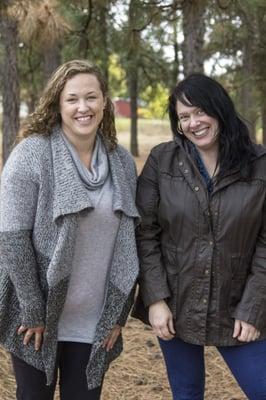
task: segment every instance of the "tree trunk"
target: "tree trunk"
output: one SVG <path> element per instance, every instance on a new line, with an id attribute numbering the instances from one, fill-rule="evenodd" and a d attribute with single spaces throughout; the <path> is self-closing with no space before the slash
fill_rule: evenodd
<path id="1" fill-rule="evenodd" d="M 101 59 L 101 68 L 106 81 L 107 82 L 108 82 L 109 76 L 108 70 L 109 62 L 109 56 L 108 35 L 108 14 L 109 0 L 108 1 L 104 1 L 100 7 L 99 5 L 99 17 L 100 35 L 100 39 L 102 46 L 103 52 L 102 50 Z"/>
<path id="2" fill-rule="evenodd" d="M 138 77 L 137 70 L 134 72 L 132 69 L 131 74 L 129 80 L 129 92 L 130 96 L 131 112 L 131 125 L 130 146 L 130 150 L 133 156 L 139 156 L 138 146 L 137 133 L 138 133 L 137 126 L 137 119 L 138 121 L 137 111 L 138 83 Z"/>
<path id="3" fill-rule="evenodd" d="M 44 51 L 43 61 L 43 65 L 44 81 L 46 82 L 52 73 L 61 63 L 61 45 L 58 43 L 54 43 L 51 47 L 47 46 L 46 47 Z"/>
<path id="4" fill-rule="evenodd" d="M 131 117 L 131 127 L 130 146 L 130 150 L 133 156 L 139 156 L 138 143 L 137 137 L 138 133 L 138 117 L 137 113 L 138 93 L 138 85 L 139 71 L 138 60 L 139 56 L 140 36 L 140 32 L 136 29 L 140 4 L 138 0 L 131 0 L 129 8 L 129 41 L 127 67 L 127 76 L 129 92 L 130 99 Z"/>
<path id="5" fill-rule="evenodd" d="M 91 44 L 90 41 L 90 36 L 88 33 L 92 19 L 92 17 L 94 10 L 94 5 L 92 0 L 88 0 L 88 14 L 84 25 L 81 32 L 80 31 L 80 36 L 78 48 L 78 54 L 80 54 L 80 57 L 86 59 L 88 56 L 88 52 Z"/>
<path id="6" fill-rule="evenodd" d="M 19 104 L 20 106 L 19 93 L 18 63 L 17 56 L 18 41 L 17 28 L 17 22 L 7 14 L 6 8 L 0 8 L 0 29 L 4 51 L 4 57 L 3 61 L 5 73 L 3 75 L 2 87 L 3 103 L 3 119 L 2 123 L 3 145 L 3 151 L 2 155 L 4 164 L 8 157 L 12 149 L 19 127 Z"/>
<path id="7" fill-rule="evenodd" d="M 262 128 L 263 140 L 263 144 L 266 145 L 266 100 L 264 100 L 261 108 L 262 122 Z"/>
<path id="8" fill-rule="evenodd" d="M 256 85 L 256 80 L 254 60 L 255 55 L 254 52 L 256 48 L 257 44 L 255 38 L 257 36 L 255 32 L 256 28 L 256 24 L 255 15 L 252 13 L 248 13 L 245 7 L 241 6 L 239 10 L 244 24 L 246 28 L 243 43 L 243 64 L 242 71 L 243 81 L 242 86 L 240 92 L 240 97 L 239 102 L 241 115 L 248 121 L 249 129 L 252 140 L 256 142 L 256 118 L 257 120 L 256 110 L 257 106 L 255 101 L 256 95 L 255 97 L 254 89 Z"/>
<path id="9" fill-rule="evenodd" d="M 261 116 L 263 137 L 263 143 L 266 144 L 266 100 L 265 96 L 266 84 L 266 70 L 265 66 L 266 52 L 266 28 L 265 24 L 266 16 L 266 4 L 261 4 L 257 11 L 258 31 L 258 40 L 256 43 L 257 56 L 256 59 L 256 71 L 258 76 L 257 83 L 260 95 L 261 112 Z"/>
<path id="10" fill-rule="evenodd" d="M 204 58 L 203 49 L 204 41 L 205 25 L 204 18 L 206 2 L 205 0 L 187 0 L 182 3 L 183 29 L 184 39 L 182 47 L 183 60 L 184 74 L 186 76 L 194 72 L 203 72 L 203 66 Z"/>
<path id="11" fill-rule="evenodd" d="M 253 45 L 251 37 L 247 37 L 244 44 L 243 53 L 243 84 L 241 89 L 240 106 L 240 111 L 243 116 L 248 122 L 249 127 L 250 135 L 253 141 L 256 141 L 256 134 L 255 130 L 256 118 L 256 114 L 254 97 L 254 84 L 253 57 Z"/>
<path id="12" fill-rule="evenodd" d="M 178 38 L 178 30 L 177 26 L 178 22 L 176 19 L 173 22 L 173 27 L 174 35 L 173 39 L 174 39 L 173 43 L 174 51 L 173 72 L 172 70 L 172 83 L 171 88 L 174 88 L 176 85 L 178 79 L 179 69 L 179 62 L 178 53 L 179 49 Z"/>

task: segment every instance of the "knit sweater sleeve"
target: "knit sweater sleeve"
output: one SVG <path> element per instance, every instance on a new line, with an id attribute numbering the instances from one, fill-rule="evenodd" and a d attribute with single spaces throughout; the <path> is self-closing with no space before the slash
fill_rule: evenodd
<path id="1" fill-rule="evenodd" d="M 121 161 L 127 176 L 129 182 L 131 187 L 134 198 L 135 198 L 136 191 L 137 175 L 137 171 L 135 162 L 132 156 L 126 149 L 119 145 L 118 148 L 120 159 Z"/>
<path id="2" fill-rule="evenodd" d="M 44 325 L 44 300 L 39 286 L 37 265 L 32 240 L 32 234 L 37 203 L 38 193 L 38 183 L 34 176 L 30 154 L 26 155 L 22 149 L 15 149 L 11 155 L 3 171 L 1 180 L 0 197 L 0 272 L 7 273 L 13 283 L 19 303 L 21 312 L 21 324 L 27 327 L 31 327 Z"/>

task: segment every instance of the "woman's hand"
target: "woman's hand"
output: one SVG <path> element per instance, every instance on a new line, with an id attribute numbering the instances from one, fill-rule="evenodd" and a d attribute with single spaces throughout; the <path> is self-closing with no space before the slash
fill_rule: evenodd
<path id="1" fill-rule="evenodd" d="M 112 349 L 117 339 L 121 332 L 122 328 L 120 325 L 116 324 L 113 328 L 108 336 L 104 339 L 103 344 L 102 346 L 108 351 Z"/>
<path id="2" fill-rule="evenodd" d="M 160 338 L 165 340 L 169 340 L 173 338 L 175 334 L 173 319 L 173 316 L 168 306 L 164 300 L 160 300 L 150 305 L 149 310 L 149 321 L 156 335 Z"/>
<path id="3" fill-rule="evenodd" d="M 236 318 L 234 326 L 233 338 L 237 338 L 239 341 L 243 342 L 247 342 L 254 341 L 259 338 L 260 334 L 260 332 L 252 325 L 244 321 L 238 320 Z"/>
<path id="4" fill-rule="evenodd" d="M 21 325 L 17 331 L 18 335 L 22 335 L 20 334 L 25 333 L 23 343 L 25 345 L 27 345 L 33 337 L 35 334 L 34 342 L 35 340 L 35 350 L 38 351 L 41 347 L 43 339 L 43 334 L 45 330 L 45 327 L 42 326 L 38 327 L 29 328 L 22 325 Z"/>

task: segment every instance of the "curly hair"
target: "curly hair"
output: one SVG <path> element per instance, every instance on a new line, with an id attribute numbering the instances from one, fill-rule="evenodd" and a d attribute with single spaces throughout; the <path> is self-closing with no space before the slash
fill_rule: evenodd
<path id="1" fill-rule="evenodd" d="M 59 123 L 61 123 L 61 116 L 59 110 L 60 95 L 67 81 L 76 75 L 82 73 L 94 75 L 98 79 L 103 96 L 106 100 L 106 103 L 103 114 L 103 118 L 100 126 L 102 134 L 107 143 L 110 150 L 114 149 L 117 145 L 117 137 L 115 125 L 114 106 L 108 93 L 107 84 L 99 68 L 93 64 L 85 60 L 73 60 L 65 63 L 58 67 L 47 82 L 41 97 L 34 112 L 29 115 L 25 120 L 19 135 L 21 137 L 27 137 L 34 134 L 50 135 L 54 126 Z"/>

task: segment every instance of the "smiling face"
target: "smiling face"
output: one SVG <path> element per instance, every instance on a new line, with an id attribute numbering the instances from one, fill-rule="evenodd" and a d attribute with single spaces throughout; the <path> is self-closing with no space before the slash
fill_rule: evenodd
<path id="1" fill-rule="evenodd" d="M 218 150 L 218 131 L 219 127 L 217 119 L 214 118 L 206 114 L 203 110 L 198 107 L 185 105 L 179 101 L 177 101 L 176 108 L 177 113 L 183 133 L 199 150 L 204 151 L 214 150 Z"/>
<path id="2" fill-rule="evenodd" d="M 105 99 L 101 90 L 99 81 L 94 74 L 79 73 L 67 81 L 60 95 L 59 103 L 61 118 L 61 125 L 64 132 L 70 141 L 74 144 L 81 140 L 87 139 L 94 141 L 99 126 L 102 120 L 105 103 Z"/>

